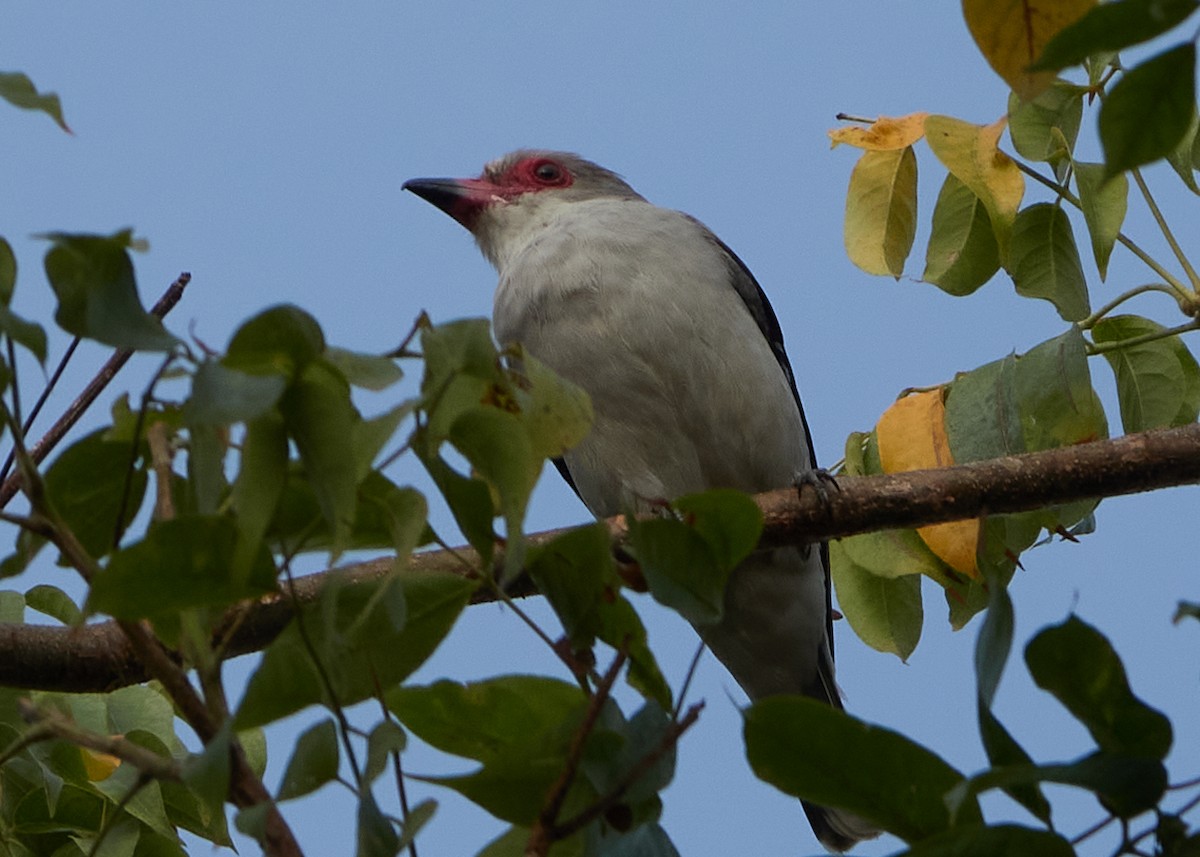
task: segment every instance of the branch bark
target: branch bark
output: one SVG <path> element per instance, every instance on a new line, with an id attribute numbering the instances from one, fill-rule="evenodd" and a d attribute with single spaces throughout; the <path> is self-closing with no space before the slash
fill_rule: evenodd
<path id="1" fill-rule="evenodd" d="M 1025 511 L 1055 504 L 1134 493 L 1200 482 L 1200 423 L 1046 451 L 945 468 L 879 476 L 840 479 L 827 507 L 810 491 L 778 490 L 755 497 L 764 515 L 763 545 L 795 544 L 886 529 L 905 528 L 988 515 Z M 114 622 L 106 622 L 73 629 L 0 623 L 0 686 L 61 691 L 104 691 L 147 680 L 147 674 Z M 283 628 L 292 616 L 292 600 L 282 595 L 272 595 L 229 611 L 217 637 L 228 637 L 226 655 L 230 657 L 263 649 Z M 357 580 L 383 576 L 393 565 L 390 557 L 329 570 L 295 580 L 297 603 L 314 601 L 325 581 L 335 574 Z M 446 551 L 428 551 L 413 556 L 408 568 L 413 572 L 461 573 L 464 557 L 475 562 L 476 554 L 467 547 Z M 617 550 L 626 535 L 622 519 L 607 520 Z M 566 530 L 553 530 L 529 536 L 532 545 L 546 543 Z M 530 581 L 520 578 L 511 593 L 520 596 L 534 594 Z M 481 592 L 477 600 L 491 600 L 489 592 Z"/>

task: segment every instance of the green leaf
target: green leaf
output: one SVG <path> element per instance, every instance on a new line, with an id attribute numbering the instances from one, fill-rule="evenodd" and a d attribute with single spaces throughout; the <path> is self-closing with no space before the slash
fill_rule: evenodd
<path id="1" fill-rule="evenodd" d="M 1084 89 L 1059 80 L 1033 99 L 1026 102 L 1011 92 L 1008 103 L 1009 129 L 1014 147 L 1021 156 L 1032 161 L 1054 163 L 1070 155 L 1074 148 L 1082 116 Z"/>
<path id="2" fill-rule="evenodd" d="M 1016 370 L 1016 391 L 1026 448 L 1029 452 L 1049 449 L 1108 437 L 1108 428 L 1102 405 L 1092 385 L 1083 336 L 1077 328 L 1072 327 L 1063 334 L 1040 344 L 1018 358 Z"/>
<path id="3" fill-rule="evenodd" d="M 280 402 L 280 408 L 290 436 L 294 439 L 306 476 L 314 491 L 323 516 L 333 535 L 334 551 L 340 551 L 353 527 L 357 504 L 356 466 L 353 447 L 348 443 L 360 418 L 350 399 L 350 389 L 344 378 L 331 366 L 323 361 L 315 360 L 308 363 L 289 387 Z"/>
<path id="4" fill-rule="evenodd" d="M 377 416 L 359 421 L 356 425 L 352 441 L 356 462 L 356 477 L 361 479 L 367 476 L 376 458 L 385 446 L 392 438 L 401 422 L 413 412 L 416 403 L 410 399 Z"/>
<path id="5" fill-rule="evenodd" d="M 21 593 L 7 590 L 0 590 L 0 622 L 15 624 L 24 624 L 25 598 Z"/>
<path id="6" fill-rule="evenodd" d="M 1114 175 L 1164 157 L 1177 147 L 1189 129 L 1196 103 L 1195 81 L 1196 49 L 1194 43 L 1188 42 L 1155 56 L 1125 73 L 1102 103 L 1098 123 L 1107 174 Z"/>
<path id="7" fill-rule="evenodd" d="M 877 575 L 855 562 L 843 543 L 849 539 L 830 542 L 832 577 L 836 589 L 839 606 L 858 637 L 876 650 L 894 654 L 906 661 L 919 642 L 923 621 L 923 611 L 920 589 L 920 576 L 886 577 Z"/>
<path id="8" fill-rule="evenodd" d="M 72 599 L 62 590 L 54 586 L 46 584 L 39 584 L 29 589 L 25 594 L 25 602 L 28 607 L 56 619 L 65 625 L 75 625 L 82 623 L 82 612 Z"/>
<path id="9" fill-rule="evenodd" d="M 1097 5 L 1080 19 L 1055 35 L 1031 70 L 1056 70 L 1081 63 L 1091 55 L 1103 52 L 1114 52 L 1149 40 L 1169 30 L 1189 17 L 1198 7 L 1196 0 L 1121 0 Z"/>
<path id="10" fill-rule="evenodd" d="M 1027 452 L 1016 395 L 1017 359 L 1010 355 L 965 373 L 957 374 L 945 398 L 945 426 L 954 463 L 966 463 Z"/>
<path id="11" fill-rule="evenodd" d="M 263 540 L 274 517 L 287 479 L 288 447 L 285 425 L 279 411 L 270 411 L 262 416 L 247 422 L 241 450 L 238 475 L 233 485 L 232 498 L 233 508 L 237 515 L 241 535 L 234 563 L 239 570 L 244 569 L 257 551 L 257 545 Z"/>
<path id="12" fill-rule="evenodd" d="M 463 776 L 437 778 L 433 780 L 458 791 L 502 819 L 517 824 L 532 824 L 550 787 L 560 775 L 577 726 L 587 707 L 587 699 L 577 686 L 539 676 L 507 676 L 470 684 L 441 681 L 427 687 L 400 687 L 386 694 L 388 706 L 413 734 L 442 751 L 479 760 L 483 765 L 477 772 Z M 584 785 L 576 780 L 576 790 Z"/>
<path id="13" fill-rule="evenodd" d="M 276 796 L 277 800 L 287 800 L 309 794 L 337 777 L 339 764 L 339 750 L 337 728 L 332 719 L 324 719 L 304 731 L 298 739 L 284 774 Z"/>
<path id="14" fill-rule="evenodd" d="M 105 556 L 112 550 L 116 532 L 127 527 L 139 510 L 147 483 L 146 472 L 135 467 L 130 444 L 106 441 L 102 429 L 72 444 L 54 462 L 45 475 L 46 494 L 54 508 L 91 557 L 98 558 Z"/>
<path id="15" fill-rule="evenodd" d="M 189 427 L 189 441 L 187 461 L 187 501 L 195 512 L 207 515 L 215 514 L 227 491 L 227 480 L 225 472 L 225 462 L 228 452 L 228 435 L 220 427 L 209 424 L 197 424 Z"/>
<path id="16" fill-rule="evenodd" d="M 786 793 L 822 805 L 849 810 L 907 841 L 920 840 L 956 825 L 982 820 L 977 803 L 966 799 L 953 819 L 943 797 L 964 780 L 963 775 L 930 751 L 895 732 L 866 723 L 816 700 L 795 696 L 775 696 L 757 701 L 744 714 L 744 733 L 748 758 L 756 775 Z"/>
<path id="17" fill-rule="evenodd" d="M 1106 279 L 1108 262 L 1127 212 L 1128 178 L 1122 173 L 1105 180 L 1105 165 L 1080 162 L 1075 162 L 1075 172 L 1081 207 L 1090 236 L 1095 261 L 1102 281 Z"/>
<path id="18" fill-rule="evenodd" d="M 994 767 L 1009 765 L 1032 765 L 1032 759 L 995 716 L 991 709 L 1001 676 L 1011 650 L 1015 620 L 1011 601 L 1007 592 L 1007 581 L 991 574 L 988 581 L 988 607 L 977 641 L 975 651 L 975 667 L 977 683 L 977 716 L 982 741 L 990 763 Z M 1015 784 L 1006 788 L 1007 794 L 1048 825 L 1051 818 L 1051 806 L 1037 784 Z"/>
<path id="19" fill-rule="evenodd" d="M 867 273 L 900 277 L 915 237 L 917 196 L 917 163 L 912 146 L 901 149 L 864 152 L 852 171 L 847 199 L 844 227 L 844 237 L 847 254 L 856 265 Z"/>
<path id="20" fill-rule="evenodd" d="M 502 382 L 503 378 L 496 349 L 491 337 L 488 319 L 465 319 L 425 329 L 421 334 L 422 351 L 425 357 L 425 371 L 421 387 L 423 395 L 439 401 L 445 398 L 447 387 L 456 376 L 465 376 L 481 383 L 480 390 Z M 448 425 L 457 414 L 450 417 Z M 473 404 L 480 404 L 477 397 Z"/>
<path id="21" fill-rule="evenodd" d="M 479 553 L 481 566 L 490 566 L 497 538 L 492 526 L 495 511 L 492 496 L 486 483 L 481 480 L 467 477 L 455 471 L 439 456 L 428 457 L 422 442 L 414 447 L 454 517 L 458 526 L 470 544 Z"/>
<path id="22" fill-rule="evenodd" d="M 1056 833 L 1011 825 L 982 826 L 965 824 L 923 840 L 909 849 L 899 853 L 894 857 L 1031 857 L 1075 857 L 1075 851 L 1069 842 Z"/>
<path id="23" fill-rule="evenodd" d="M 20 72 L 0 72 L 0 97 L 19 108 L 37 110 L 46 113 L 64 131 L 72 133 L 65 121 L 58 95 L 54 93 L 39 93 L 29 77 Z"/>
<path id="24" fill-rule="evenodd" d="M 1166 771 L 1160 761 L 1133 756 L 1098 752 L 1071 763 L 1043 765 L 1019 764 L 992 768 L 957 786 L 946 798 L 953 808 L 962 799 L 974 800 L 977 795 L 989 789 L 1000 788 L 1009 791 L 1032 787 L 1043 782 L 1077 786 L 1094 792 L 1104 806 L 1119 817 L 1128 818 L 1154 808 L 1164 793 L 1167 784 Z"/>
<path id="25" fill-rule="evenodd" d="M 383 391 L 402 379 L 403 373 L 394 358 L 357 352 L 331 346 L 325 348 L 325 358 L 338 369 L 352 386 L 375 391 Z"/>
<path id="26" fill-rule="evenodd" d="M 1010 270 L 1017 292 L 1025 297 L 1040 298 L 1051 301 L 1065 321 L 1077 321 L 1086 317 L 1090 311 L 1087 287 L 1069 219 L 1059 206 L 1049 203 L 1037 203 L 1019 211 L 1013 227 L 1010 263 Z"/>
<path id="27" fill-rule="evenodd" d="M 400 850 L 400 839 L 390 819 L 381 812 L 369 790 L 360 797 L 357 813 L 357 832 L 355 857 L 394 857 Z"/>
<path id="28" fill-rule="evenodd" d="M 8 306 L 14 293 L 17 270 L 16 258 L 8 241 L 0 236 L 0 305 Z"/>
<path id="29" fill-rule="evenodd" d="M 505 520 L 507 541 L 504 580 L 512 580 L 519 573 L 524 561 L 521 537 L 527 504 L 544 462 L 534 454 L 529 437 L 517 416 L 504 410 L 490 407 L 476 407 L 461 413 L 449 429 L 449 439 L 471 465 L 473 470 L 496 491 Z"/>
<path id="30" fill-rule="evenodd" d="M 230 519 L 220 516 L 188 515 L 152 524 L 145 539 L 115 553 L 104 570 L 94 580 L 88 601 L 88 610 L 103 612 L 120 619 L 169 618 L 181 611 L 203 606 L 221 607 L 274 591 L 275 566 L 265 546 L 261 546 L 247 575 L 237 578 L 232 574 L 231 559 L 237 538 L 236 526 Z"/>
<path id="31" fill-rule="evenodd" d="M 240 422 L 249 422 L 272 410 L 283 394 L 288 381 L 282 374 L 254 375 L 230 368 L 215 360 L 205 360 L 193 374 L 191 394 L 183 406 L 183 418 L 188 425 L 225 426 Z"/>
<path id="32" fill-rule="evenodd" d="M 1104 350 L 1103 355 L 1110 365 L 1115 375 L 1123 427 L 1126 433 L 1195 422 L 1200 401 L 1200 367 L 1179 336 L 1175 335 L 1135 345 Z M 1115 343 L 1145 335 L 1163 332 L 1165 328 L 1155 322 L 1138 316 L 1126 315 L 1102 318 L 1092 329 L 1092 336 L 1097 345 Z"/>
<path id="33" fill-rule="evenodd" d="M 1200 620 L 1200 603 L 1184 601 L 1178 601 L 1176 612 L 1171 620 L 1177 624 L 1185 618 L 1191 618 Z"/>
<path id="34" fill-rule="evenodd" d="M 631 518 L 629 522 L 630 543 L 652 594 L 657 601 L 677 611 L 692 623 L 709 624 L 720 621 L 724 607 L 724 593 L 732 567 L 723 564 L 714 547 L 704 535 L 684 521 L 669 519 L 636 520 Z"/>
<path id="35" fill-rule="evenodd" d="M 1192 156 L 1197 146 L 1197 134 L 1200 129 L 1200 113 L 1194 109 L 1191 123 L 1188 130 L 1180 142 L 1166 157 L 1169 164 L 1176 172 L 1187 187 L 1195 194 L 1200 195 L 1200 187 L 1197 183 L 1195 173 L 1197 168 Z"/>
<path id="36" fill-rule="evenodd" d="M 195 798 L 194 806 L 200 823 L 206 828 L 215 824 L 227 836 L 225 821 L 224 804 L 228 794 L 231 765 L 230 758 L 230 723 L 226 721 L 213 739 L 206 745 L 201 753 L 190 756 L 183 766 L 182 777 L 184 783 L 188 786 Z M 170 802 L 170 797 L 164 793 L 164 798 Z"/>
<path id="37" fill-rule="evenodd" d="M 926 265 L 922 278 L 952 295 L 963 296 L 971 294 L 990 279 L 1000 268 L 998 248 L 990 220 L 983 202 L 952 173 L 948 173 L 935 204 L 926 256 Z"/>
<path id="38" fill-rule="evenodd" d="M 135 243 L 130 229 L 108 236 L 55 233 L 47 236 L 53 243 L 44 260 L 46 275 L 58 299 L 55 321 L 68 333 L 120 348 L 165 352 L 175 347 L 179 341 L 164 329 L 160 320 L 145 311 L 138 296 L 133 267 L 127 250 Z"/>
<path id="39" fill-rule="evenodd" d="M 1038 686 L 1050 692 L 1078 719 L 1086 726 L 1101 749 L 1107 752 L 1160 760 L 1164 758 L 1172 743 L 1171 722 L 1160 712 L 1142 702 L 1130 689 L 1123 666 L 1108 640 L 1096 630 L 1073 615 L 1062 624 L 1044 629 L 1027 645 L 1025 656 L 1030 672 Z"/>
<path id="40" fill-rule="evenodd" d="M 403 751 L 407 743 L 407 736 L 402 727 L 392 719 L 386 719 L 377 724 L 368 735 L 367 756 L 363 774 L 365 782 L 369 783 L 382 774 L 393 754 Z"/>
<path id="41" fill-rule="evenodd" d="M 535 456 L 544 459 L 559 457 L 583 440 L 593 423 L 593 412 L 590 399 L 583 389 L 560 377 L 529 354 L 522 353 L 520 362 L 522 370 L 529 383 L 528 388 L 518 387 L 517 396 L 521 409 L 521 416 Z"/>
<path id="42" fill-rule="evenodd" d="M 44 328 L 39 324 L 27 320 L 13 312 L 6 306 L 0 305 L 0 332 L 28 350 L 37 357 L 40 363 L 44 364 L 47 356 L 47 340 Z"/>
<path id="43" fill-rule="evenodd" d="M 317 321 L 308 313 L 293 305 L 286 304 L 268 308 L 244 323 L 232 337 L 222 362 L 229 368 L 252 374 L 279 374 L 289 378 L 295 377 L 326 350 L 324 335 Z"/>
<path id="44" fill-rule="evenodd" d="M 392 580 L 331 587 L 301 613 L 306 632 L 333 682 L 339 704 L 348 706 L 376 694 L 379 685 L 386 688 L 398 683 L 423 663 L 448 633 L 477 586 L 474 581 L 450 575 L 407 572 Z M 328 699 L 294 620 L 267 649 L 259 668 L 251 677 L 235 718 L 239 728 L 262 725 Z M 402 628 L 394 626 L 394 609 L 376 594 L 379 586 L 399 586 L 406 616 Z"/>

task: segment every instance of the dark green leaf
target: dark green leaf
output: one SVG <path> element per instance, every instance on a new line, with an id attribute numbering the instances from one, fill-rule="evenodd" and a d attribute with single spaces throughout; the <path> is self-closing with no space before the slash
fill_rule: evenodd
<path id="1" fill-rule="evenodd" d="M 679 612 L 692 623 L 709 624 L 718 622 L 723 614 L 725 589 L 731 569 L 722 567 L 712 548 L 702 535 L 682 521 L 665 519 L 639 521 L 630 518 L 630 544 L 655 600 Z"/>
<path id="2" fill-rule="evenodd" d="M 568 742 L 573 732 L 573 723 L 582 718 L 588 700 L 578 686 L 546 677 L 527 675 L 510 675 L 467 684 L 443 680 L 428 686 L 408 686 L 394 688 L 386 694 L 387 704 L 405 726 L 424 741 L 445 752 L 486 763 L 506 758 L 514 745 L 535 746 L 550 735 Z"/>
<path id="3" fill-rule="evenodd" d="M 1107 639 L 1092 627 L 1073 616 L 1060 625 L 1045 628 L 1027 645 L 1025 656 L 1030 671 L 1038 686 L 1050 692 L 1078 719 L 1086 726 L 1101 749 L 1112 754 L 1122 754 L 1158 760 L 1164 758 L 1172 743 L 1172 730 L 1169 720 L 1160 712 L 1144 703 L 1134 695 L 1128 683 L 1123 665 Z"/>
<path id="4" fill-rule="evenodd" d="M 889 531 L 830 542 L 832 577 L 840 607 L 858 637 L 877 650 L 894 654 L 904 660 L 912 653 L 920 639 L 923 621 L 923 610 L 920 588 L 920 574 L 895 577 L 880 576 L 855 561 L 845 543 L 875 536 L 886 537 L 897 531 Z M 937 565 L 936 558 L 929 554 L 930 565 Z M 916 539 L 915 531 L 902 531 Z"/>
<path id="5" fill-rule="evenodd" d="M 1197 144 L 1197 134 L 1200 129 L 1200 114 L 1194 108 L 1191 122 L 1188 130 L 1180 142 L 1166 157 L 1168 162 L 1188 188 L 1194 193 L 1200 195 L 1200 187 L 1197 183 L 1195 173 L 1197 168 L 1192 156 Z"/>
<path id="6" fill-rule="evenodd" d="M 1195 422 L 1200 404 L 1200 367 L 1178 335 L 1123 347 L 1106 349 L 1102 352 L 1115 374 L 1123 427 L 1126 433 Z M 1092 329 L 1092 336 L 1097 345 L 1115 343 L 1141 336 L 1163 332 L 1165 328 L 1155 322 L 1138 316 L 1125 315 L 1102 318 Z"/>
<path id="7" fill-rule="evenodd" d="M 1027 101 L 1022 100 L 1014 93 L 1010 94 L 1008 105 L 1009 129 L 1013 144 L 1019 154 L 1028 160 L 1054 163 L 1071 154 L 1077 137 L 1082 115 L 1084 89 L 1059 79 L 1034 99 Z"/>
<path id="8" fill-rule="evenodd" d="M 39 93 L 29 77 L 20 72 L 0 72 L 0 97 L 19 108 L 42 111 L 51 117 L 62 130 L 72 133 L 65 121 L 59 98 L 55 93 Z"/>
<path id="9" fill-rule="evenodd" d="M 1127 211 L 1128 180 L 1123 173 L 1111 177 L 1106 180 L 1104 165 L 1076 162 L 1075 171 L 1081 206 L 1090 236 L 1093 253 L 1101 281 L 1106 280 L 1108 263 Z"/>
<path id="10" fill-rule="evenodd" d="M 225 426 L 240 422 L 248 422 L 270 411 L 280 399 L 287 384 L 287 378 L 280 374 L 254 375 L 232 369 L 214 360 L 207 360 L 200 365 L 193 376 L 191 393 L 183 408 L 183 418 L 187 424 Z"/>
<path id="11" fill-rule="evenodd" d="M 118 618 L 132 619 L 174 616 L 180 611 L 202 606 L 222 606 L 274 591 L 275 568 L 269 552 L 262 545 L 247 575 L 233 576 L 231 561 L 237 538 L 236 526 L 229 518 L 215 516 L 182 516 L 176 519 L 158 522 L 152 525 L 145 539 L 116 552 L 94 581 L 88 601 L 88 610 L 104 612 Z"/>
<path id="12" fill-rule="evenodd" d="M 357 833 L 355 857 L 394 857 L 400 850 L 399 836 L 389 819 L 381 812 L 370 791 L 366 791 L 360 798 L 357 814 Z"/>
<path id="13" fill-rule="evenodd" d="M 393 720 L 387 719 L 375 725 L 368 737 L 366 762 L 363 774 L 365 782 L 370 783 L 384 771 L 393 754 L 403 751 L 407 743 L 407 736 L 401 726 Z"/>
<path id="14" fill-rule="evenodd" d="M 1193 43 L 1187 42 L 1149 59 L 1125 73 L 1103 102 L 1099 116 L 1098 125 L 1108 175 L 1114 175 L 1164 157 L 1177 147 L 1189 129 L 1196 103 L 1195 81 L 1196 49 Z"/>
<path id="15" fill-rule="evenodd" d="M 22 624 L 24 621 L 25 597 L 19 592 L 4 590 L 0 592 L 0 622 L 15 624 Z"/>
<path id="16" fill-rule="evenodd" d="M 424 662 L 453 626 L 475 588 L 476 582 L 451 575 L 407 572 L 397 578 L 407 614 L 403 628 L 394 627 L 394 612 L 376 596 L 377 587 L 395 582 L 359 583 L 333 588 L 302 613 L 306 631 L 316 650 L 322 653 L 340 703 L 347 706 L 374 695 L 379 684 L 387 688 L 400 682 Z M 294 621 L 266 650 L 261 664 L 250 680 L 235 717 L 239 727 L 262 725 L 315 704 L 328 701 Z"/>
<path id="17" fill-rule="evenodd" d="M 13 312 L 6 306 L 0 305 L 0 332 L 12 339 L 16 343 L 24 347 L 37 357 L 40 363 L 44 364 L 47 356 L 47 341 L 46 334 L 41 325 L 27 320 Z"/>
<path id="18" fill-rule="evenodd" d="M 270 803 L 264 802 L 248 808 L 241 809 L 236 813 L 234 821 L 236 829 L 241 833 L 263 844 L 265 838 L 267 817 L 273 807 Z"/>
<path id="19" fill-rule="evenodd" d="M 492 526 L 495 512 L 492 496 L 485 481 L 464 476 L 453 469 L 439 456 L 427 457 L 421 443 L 416 448 L 421 459 L 454 517 L 458 526 L 472 547 L 479 553 L 482 564 L 487 567 L 491 562 L 497 538 Z"/>
<path id="20" fill-rule="evenodd" d="M 230 765 L 230 726 L 227 720 L 213 739 L 205 747 L 202 753 L 191 756 L 183 765 L 182 780 L 188 786 L 196 799 L 195 808 L 201 824 L 206 828 L 216 823 L 221 830 L 225 831 L 224 807 L 229 788 Z"/>
<path id="21" fill-rule="evenodd" d="M 945 426 L 954 463 L 966 463 L 1027 452 L 1022 430 L 1016 390 L 1017 359 L 1010 355 L 965 373 L 958 374 L 950 386 L 945 402 Z"/>
<path id="22" fill-rule="evenodd" d="M 1083 337 L 1078 328 L 1072 327 L 1063 334 L 1040 344 L 1018 358 L 1016 370 L 1016 389 L 1026 449 L 1030 451 L 1049 449 L 1107 437 L 1108 429 L 1102 406 L 1092 386 Z"/>
<path id="23" fill-rule="evenodd" d="M 1091 55 L 1103 52 L 1114 52 L 1151 39 L 1169 30 L 1189 17 L 1197 8 L 1197 0 L 1120 0 L 1097 5 L 1079 20 L 1061 31 L 1050 41 L 1032 70 L 1056 70 L 1081 63 Z"/>
<path id="24" fill-rule="evenodd" d="M 682 496 L 671 504 L 683 516 L 686 523 L 703 537 L 717 561 L 723 567 L 732 570 L 749 555 L 757 545 L 763 528 L 762 514 L 755 502 L 745 493 L 729 489 L 715 489 L 701 493 Z"/>
<path id="25" fill-rule="evenodd" d="M 668 713 L 654 701 L 648 701 L 628 721 L 615 716 L 604 719 L 596 732 L 610 731 L 610 736 L 597 735 L 598 739 L 609 737 L 620 739 L 609 744 L 608 740 L 597 740 L 590 743 L 581 763 L 581 773 L 586 776 L 598 794 L 606 794 L 615 790 L 638 764 L 661 748 L 668 739 L 667 733 L 672 723 Z M 628 805 L 656 800 L 658 793 L 667 787 L 673 779 L 675 768 L 674 746 L 664 753 L 629 786 L 622 795 L 622 801 Z"/>
<path id="26" fill-rule="evenodd" d="M 287 304 L 269 308 L 246 322 L 234 333 L 222 361 L 227 367 L 251 374 L 279 374 L 289 378 L 297 376 L 308 364 L 319 357 L 325 349 L 324 335 L 317 321 L 308 313 L 296 306 Z"/>
<path id="27" fill-rule="evenodd" d="M 127 250 L 134 242 L 130 229 L 108 236 L 57 233 L 48 236 L 54 244 L 45 256 L 44 264 L 47 277 L 58 299 L 55 321 L 69 333 L 120 348 L 155 351 L 164 351 L 174 348 L 178 340 L 164 329 L 160 320 L 145 311 L 138 296 L 133 267 Z"/>
<path id="28" fill-rule="evenodd" d="M 339 750 L 337 728 L 332 719 L 325 719 L 308 728 L 298 738 L 276 796 L 277 800 L 287 800 L 309 794 L 337 777 L 339 764 Z"/>
<path id="29" fill-rule="evenodd" d="M 1093 791 L 1105 807 L 1120 817 L 1128 818 L 1154 808 L 1161 798 L 1167 785 L 1165 767 L 1156 760 L 1127 755 L 1098 752 L 1074 762 L 1039 766 L 1027 764 L 993 768 L 959 785 L 947 798 L 952 807 L 962 799 L 975 800 L 975 796 L 989 789 L 1002 788 L 1009 792 L 1041 783 L 1054 783 L 1075 786 Z"/>
<path id="30" fill-rule="evenodd" d="M 1049 203 L 1037 203 L 1019 211 L 1013 227 L 1010 256 L 1010 272 L 1018 293 L 1025 297 L 1046 299 L 1052 303 L 1065 321 L 1077 321 L 1086 317 L 1090 311 L 1087 287 L 1069 219 L 1059 206 Z"/>
<path id="31" fill-rule="evenodd" d="M 92 558 L 102 558 L 112 550 L 115 535 L 119 528 L 123 531 L 139 510 L 147 483 L 146 472 L 135 467 L 130 444 L 106 441 L 102 429 L 73 444 L 58 457 L 46 473 L 45 482 L 47 498 Z M 123 503 L 124 514 L 118 523 Z"/>
<path id="32" fill-rule="evenodd" d="M 849 810 L 907 841 L 920 840 L 956 825 L 981 820 L 979 808 L 971 798 L 964 801 L 953 819 L 943 797 L 965 778 L 934 753 L 897 733 L 864 722 L 811 698 L 779 696 L 759 700 L 745 712 L 744 729 L 748 758 L 757 776 L 789 794 L 822 805 Z"/>
<path id="33" fill-rule="evenodd" d="M 1172 620 L 1175 624 L 1186 618 L 1192 618 L 1200 620 L 1200 603 L 1181 601 L 1177 604 L 1177 608 Z"/>
<path id="34" fill-rule="evenodd" d="M 921 278 L 952 295 L 963 296 L 971 294 L 990 279 L 1000 268 L 998 247 L 988 214 L 981 200 L 953 174 L 947 174 L 935 205 L 926 256 L 926 266 Z"/>
<path id="35" fill-rule="evenodd" d="M 0 236 L 0 305 L 8 306 L 14 293 L 17 270 L 17 265 L 15 256 L 8 241 Z"/>
<path id="36" fill-rule="evenodd" d="M 356 475 L 360 480 L 367 475 L 380 452 L 393 436 L 402 420 L 414 411 L 415 402 L 409 400 L 377 416 L 359 421 L 356 425 L 352 441 L 356 462 Z"/>
<path id="37" fill-rule="evenodd" d="M 559 777 L 577 725 L 587 707 L 587 699 L 577 686 L 537 676 L 507 676 L 467 685 L 442 680 L 428 687 L 398 687 L 387 694 L 388 705 L 412 732 L 438 749 L 478 760 L 484 765 L 473 774 L 433 780 L 461 793 L 499 817 L 516 824 L 530 824 L 535 818 L 550 787 Z M 577 780 L 575 791 L 584 785 Z"/>
<path id="38" fill-rule="evenodd" d="M 288 445 L 285 426 L 279 411 L 272 411 L 248 422 L 242 444 L 238 474 L 233 486 L 232 496 L 233 508 L 237 515 L 241 535 L 235 559 L 236 566 L 243 569 L 257 551 L 257 545 L 263 540 L 274 517 L 287 479 Z"/>
<path id="39" fill-rule="evenodd" d="M 979 825 L 968 825 L 954 828 L 924 840 L 905 851 L 899 853 L 894 857 L 1034 857 L 1075 857 L 1075 852 L 1070 843 L 1056 833 L 1010 825 L 999 825 L 986 827 Z"/>
<path id="40" fill-rule="evenodd" d="M 209 424 L 197 424 L 189 428 L 189 442 L 187 462 L 188 481 L 186 486 L 190 491 L 188 501 L 196 513 L 214 515 L 226 495 L 228 485 L 225 472 L 225 462 L 228 452 L 228 436 L 220 427 Z"/>
<path id="41" fill-rule="evenodd" d="M 324 518 L 333 533 L 335 551 L 341 549 L 353 528 L 357 502 L 356 470 L 353 447 L 348 443 L 360 418 L 350 399 L 349 386 L 337 371 L 322 361 L 311 361 L 302 371 L 283 396 L 279 406 L 289 433 L 294 440 L 306 475 L 314 491 Z"/>
<path id="42" fill-rule="evenodd" d="M 403 377 L 403 373 L 393 358 L 356 352 L 331 346 L 325 348 L 325 358 L 340 371 L 353 386 L 375 391 L 385 390 Z"/>
<path id="43" fill-rule="evenodd" d="M 410 843 L 414 840 L 419 832 L 432 818 L 437 808 L 437 802 L 431 799 L 426 799 L 411 808 L 404 820 L 403 829 L 398 844 L 398 849 L 402 850 L 409 847 Z"/>
<path id="44" fill-rule="evenodd" d="M 489 322 L 485 319 L 463 319 L 423 330 L 421 334 L 421 344 L 425 359 L 425 373 L 422 383 L 422 393 L 436 396 L 444 389 L 451 378 L 457 375 L 466 375 L 490 383 L 498 383 L 502 380 L 496 349 L 491 337 Z"/>
<path id="45" fill-rule="evenodd" d="M 66 625 L 74 625 L 80 623 L 82 619 L 82 614 L 79 608 L 71 598 L 62 590 L 54 586 L 46 584 L 40 584 L 34 586 L 25 593 L 25 602 L 30 608 L 56 619 Z"/>

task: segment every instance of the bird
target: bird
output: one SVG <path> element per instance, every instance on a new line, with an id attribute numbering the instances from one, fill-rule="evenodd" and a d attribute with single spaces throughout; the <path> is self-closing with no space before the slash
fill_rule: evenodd
<path id="1" fill-rule="evenodd" d="M 719 487 L 756 493 L 814 480 L 818 472 L 814 447 L 777 316 L 751 271 L 725 243 L 693 216 L 651 204 L 616 173 L 572 153 L 522 148 L 488 163 L 477 178 L 418 178 L 402 185 L 464 226 L 499 274 L 493 305 L 493 333 L 501 345 L 516 344 L 591 396 L 595 422 L 584 440 L 555 461 L 559 471 L 593 514 L 604 518 L 630 510 L 647 511 L 664 500 Z M 802 694 L 842 708 L 834 676 L 831 587 L 826 544 L 755 551 L 730 576 L 721 620 L 695 629 L 752 701 L 777 694 Z M 818 839 L 831 851 L 844 851 L 879 831 L 853 813 L 804 803 L 804 810 Z"/>

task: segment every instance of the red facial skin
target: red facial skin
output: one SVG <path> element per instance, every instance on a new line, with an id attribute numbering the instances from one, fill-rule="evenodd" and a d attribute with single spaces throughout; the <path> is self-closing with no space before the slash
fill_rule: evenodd
<path id="1" fill-rule="evenodd" d="M 518 161 L 496 176 L 489 176 L 486 170 L 480 177 L 471 179 L 417 179 L 406 182 L 403 187 L 438 207 L 468 229 L 472 229 L 481 211 L 492 204 L 507 204 L 523 194 L 551 189 L 568 188 L 574 181 L 574 176 L 560 162 L 544 157 L 530 157 Z"/>

